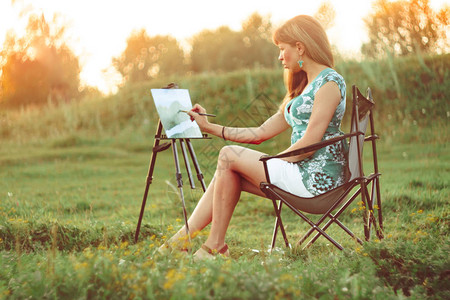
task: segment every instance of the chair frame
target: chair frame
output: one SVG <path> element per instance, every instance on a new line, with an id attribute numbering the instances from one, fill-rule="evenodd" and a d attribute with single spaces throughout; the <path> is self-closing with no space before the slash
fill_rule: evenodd
<path id="1" fill-rule="evenodd" d="M 352 104 L 351 131 L 347 134 L 320 142 L 300 149 L 274 156 L 263 155 L 260 159 L 264 166 L 267 182 L 261 182 L 260 187 L 267 197 L 272 200 L 276 217 L 272 239 L 271 250 L 274 250 L 278 229 L 281 230 L 286 247 L 292 247 L 289 243 L 281 217 L 283 203 L 287 206 L 302 219 L 312 227 L 307 232 L 297 243 L 300 247 L 314 232 L 318 232 L 310 240 L 303 249 L 310 247 L 322 235 L 339 249 L 344 250 L 342 246 L 324 231 L 334 222 L 359 244 L 363 244 L 362 240 L 346 227 L 338 218 L 355 200 L 359 195 L 364 206 L 363 216 L 365 240 L 369 241 L 373 226 L 379 239 L 383 239 L 383 223 L 381 205 L 380 183 L 379 179 L 381 175 L 378 169 L 378 161 L 376 149 L 376 141 L 379 137 L 375 133 L 373 118 L 373 108 L 374 104 L 370 88 L 367 91 L 367 98 L 363 96 L 357 88 L 353 85 L 352 90 L 353 95 Z M 288 200 L 284 199 L 282 194 L 288 193 L 271 184 L 267 166 L 267 161 L 274 158 L 281 158 L 295 156 L 317 150 L 345 139 L 349 139 L 357 144 L 357 162 L 359 170 L 359 175 L 351 179 L 341 186 L 326 193 L 312 198 L 303 198 L 290 194 L 290 198 L 295 198 L 302 201 L 313 201 L 317 198 L 330 194 L 338 189 L 343 189 L 339 196 L 332 201 L 332 205 L 323 214 L 318 221 L 314 222 L 301 211 L 292 205 Z M 362 150 L 364 142 L 370 142 L 372 147 L 373 165 L 374 171 L 366 177 L 363 171 L 363 163 Z M 360 131 L 359 125 L 361 116 L 367 116 L 370 124 L 370 135 L 366 137 L 365 132 Z M 358 188 L 347 201 L 347 196 L 355 189 Z M 364 107 L 360 107 L 360 103 L 370 103 Z M 325 225 L 321 226 L 326 219 L 330 219 Z M 311 214 L 322 214 L 313 212 Z"/>

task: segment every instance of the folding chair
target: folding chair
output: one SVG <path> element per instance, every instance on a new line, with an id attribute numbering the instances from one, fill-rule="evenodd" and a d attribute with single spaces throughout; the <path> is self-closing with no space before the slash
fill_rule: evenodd
<path id="1" fill-rule="evenodd" d="M 367 97 L 363 96 L 354 85 L 352 89 L 353 94 L 352 105 L 351 130 L 349 134 L 330 139 L 293 151 L 274 156 L 262 156 L 259 160 L 263 162 L 265 170 L 267 182 L 261 182 L 260 187 L 267 197 L 272 200 L 276 216 L 271 248 L 273 250 L 279 228 L 282 233 L 286 247 L 290 247 L 281 217 L 283 203 L 293 211 L 311 227 L 307 232 L 298 242 L 299 247 L 310 237 L 312 233 L 316 232 L 303 249 L 307 248 L 316 241 L 318 237 L 323 236 L 342 251 L 343 247 L 325 232 L 329 226 L 335 223 L 360 244 L 364 243 L 337 218 L 360 196 L 363 206 L 363 216 L 365 240 L 368 241 L 374 228 L 379 239 L 383 238 L 382 230 L 383 230 L 381 203 L 380 186 L 376 148 L 376 141 L 378 137 L 375 133 L 372 110 L 375 104 L 372 98 L 370 89 L 367 90 Z M 299 197 L 281 189 L 271 183 L 267 167 L 267 161 L 274 158 L 280 158 L 294 156 L 314 151 L 332 144 L 342 141 L 344 139 L 350 139 L 348 159 L 349 163 L 349 170 L 346 183 L 323 194 L 310 198 Z M 363 148 L 364 142 L 370 142 L 372 147 L 373 171 L 370 175 L 365 176 L 363 170 Z M 317 222 L 314 222 L 304 214 L 322 215 Z M 366 137 L 366 129 L 370 121 L 370 135 Z M 322 223 L 329 218 L 329 220 L 321 227 Z M 348 196 L 353 192 L 352 197 Z"/>

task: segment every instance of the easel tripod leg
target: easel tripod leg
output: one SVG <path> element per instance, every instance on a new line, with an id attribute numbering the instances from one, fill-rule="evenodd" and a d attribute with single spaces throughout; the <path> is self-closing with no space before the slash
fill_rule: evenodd
<path id="1" fill-rule="evenodd" d="M 195 189 L 195 185 L 194 181 L 192 177 L 192 174 L 186 150 L 184 142 L 185 142 L 184 139 L 180 139 L 180 142 L 182 153 L 184 160 L 188 177 L 192 189 Z"/>
<path id="2" fill-rule="evenodd" d="M 143 198 L 139 217 L 135 233 L 135 239 L 134 237 L 135 243 L 136 243 L 138 239 L 140 231 L 140 229 L 143 217 L 147 199 L 148 195 L 149 188 L 153 178 L 153 172 L 155 164 L 157 152 L 153 151 L 152 154 L 151 160 L 148 173 L 146 180 L 146 185 Z"/>
<path id="3" fill-rule="evenodd" d="M 192 145 L 190 140 L 188 139 L 186 139 L 186 143 L 188 147 L 189 152 L 195 168 L 197 175 L 197 177 L 200 182 L 202 186 L 203 192 L 206 192 L 206 185 L 204 179 L 204 175 L 203 175 L 199 166 L 198 161 L 196 156 Z"/>
<path id="4" fill-rule="evenodd" d="M 189 239 L 189 242 L 191 242 L 189 226 L 188 225 L 187 213 L 185 203 L 183 188 L 182 176 L 180 172 L 179 160 L 178 157 L 176 141 L 175 139 L 172 139 L 172 148 L 174 157 L 176 172 L 176 177 L 179 190 L 182 203 L 184 217 L 186 230 L 186 233 Z"/>
<path id="5" fill-rule="evenodd" d="M 145 208 L 148 195 L 148 191 L 153 178 L 153 173 L 156 161 L 157 152 L 166 150 L 170 144 L 166 143 L 166 144 L 159 145 L 160 141 L 159 137 L 160 138 L 162 130 L 162 124 L 160 120 L 158 123 L 154 144 L 152 149 L 152 153 L 150 162 L 149 169 L 146 181 L 146 186 L 141 207 L 139 218 L 135 233 L 135 243 L 137 242 L 140 231 L 141 224 Z"/>

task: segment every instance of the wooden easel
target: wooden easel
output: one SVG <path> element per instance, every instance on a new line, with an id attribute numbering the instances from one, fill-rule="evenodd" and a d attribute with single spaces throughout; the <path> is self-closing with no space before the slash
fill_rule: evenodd
<path id="1" fill-rule="evenodd" d="M 185 163 L 187 173 L 190 183 L 192 189 L 196 188 L 193 179 L 188 156 L 186 150 L 186 145 L 197 174 L 197 177 L 202 186 L 203 192 L 206 192 L 206 186 L 204 181 L 204 177 L 200 169 L 190 138 L 168 138 L 162 132 L 163 127 L 160 119 L 159 121 L 155 136 L 148 173 L 146 180 L 146 185 L 143 198 L 139 217 L 135 233 L 135 242 L 137 242 L 145 208 L 149 189 L 153 179 L 153 174 L 156 162 L 157 154 L 172 147 L 176 171 L 176 177 L 181 199 L 187 236 L 190 237 L 189 227 L 187 220 L 187 215 L 184 197 L 182 176 L 180 169 L 177 145 L 177 141 L 179 142 Z M 176 88 L 176 84 L 171 84 L 164 88 Z M 198 139 L 209 139 L 207 135 L 203 133 L 203 137 Z M 163 140 L 170 140 L 170 142 L 160 143 Z"/>

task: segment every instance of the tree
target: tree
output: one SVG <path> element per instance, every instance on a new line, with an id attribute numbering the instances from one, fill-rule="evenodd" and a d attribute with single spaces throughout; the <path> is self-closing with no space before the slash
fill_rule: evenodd
<path id="1" fill-rule="evenodd" d="M 324 28 L 326 30 L 334 26 L 336 12 L 333 6 L 329 1 L 324 1 L 326 2 L 322 2 L 314 16 L 321 24 Z"/>
<path id="2" fill-rule="evenodd" d="M 240 33 L 232 30 L 228 26 L 223 26 L 215 30 L 204 30 L 193 37 L 191 43 L 192 47 L 191 52 L 191 68 L 193 72 L 218 71 L 230 71 L 236 69 L 243 65 L 242 52 L 244 44 Z"/>
<path id="3" fill-rule="evenodd" d="M 387 51 L 396 55 L 406 55 L 418 50 L 423 52 L 434 53 L 446 52 L 449 48 L 448 42 L 445 29 L 449 24 L 449 10 L 448 6 L 443 8 L 438 12 L 433 11 L 429 4 L 429 0 L 400 0 L 396 1 L 378 0 L 374 3 L 374 11 L 367 17 L 364 20 L 369 32 L 369 42 L 362 46 L 362 53 L 368 56 L 373 57 L 384 54 Z"/>
<path id="4" fill-rule="evenodd" d="M 0 52 L 2 94 L 0 103 L 5 106 L 12 107 L 17 107 L 29 105 L 40 105 L 45 104 L 49 101 L 67 101 L 78 96 L 79 80 L 80 69 L 78 59 L 64 42 L 65 26 L 57 26 L 57 16 L 55 16 L 52 23 L 48 23 L 44 16 L 30 15 L 25 36 L 20 38 L 11 33 L 6 38 L 3 48 Z"/>
<path id="5" fill-rule="evenodd" d="M 165 76 L 175 74 L 182 74 L 187 70 L 184 61 L 184 53 L 176 40 L 169 36 L 160 36 L 150 37 L 144 28 L 139 31 L 133 32 L 127 40 L 127 46 L 121 56 L 113 59 L 113 65 L 122 75 L 127 82 L 137 82 L 150 80 L 159 76 Z"/>
<path id="6" fill-rule="evenodd" d="M 242 32 L 245 50 L 244 48 L 243 58 L 245 59 L 244 66 L 251 68 L 256 66 L 271 67 L 278 64 L 276 56 L 277 57 L 278 48 L 271 42 L 272 25 L 269 17 L 265 18 L 257 13 L 254 13 L 242 23 Z"/>
<path id="7" fill-rule="evenodd" d="M 191 53 L 191 67 L 193 72 L 218 71 L 228 71 L 245 68 L 252 68 L 256 66 L 271 67 L 275 66 L 277 49 L 271 41 L 271 24 L 269 20 L 262 17 L 258 14 L 254 13 L 248 19 L 243 22 L 241 31 L 234 31 L 225 25 L 215 30 L 205 30 L 194 36 L 191 41 L 192 48 Z"/>

